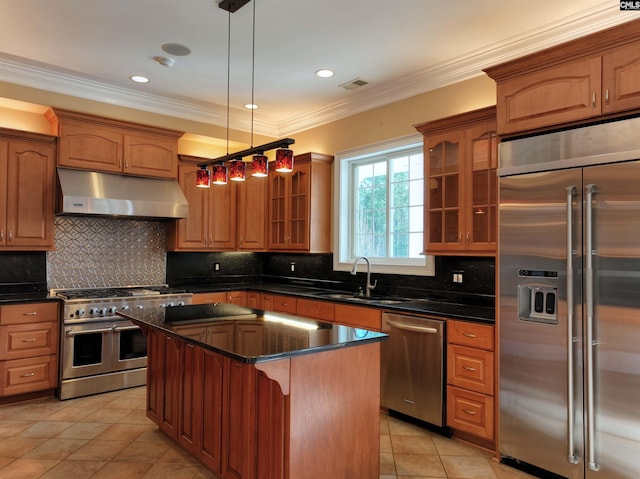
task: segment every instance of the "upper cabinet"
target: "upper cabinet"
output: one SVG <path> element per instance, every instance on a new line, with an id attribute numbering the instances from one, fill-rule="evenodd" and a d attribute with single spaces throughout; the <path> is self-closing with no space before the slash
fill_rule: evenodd
<path id="1" fill-rule="evenodd" d="M 53 228 L 54 216 L 55 137 L 4 129 L 0 129 L 0 249 L 11 250 L 45 250 L 54 248 Z"/>
<path id="2" fill-rule="evenodd" d="M 268 242 L 269 250 L 285 251 L 331 252 L 330 232 L 331 210 L 331 173 L 333 156 L 314 153 L 307 153 L 294 157 L 294 170 L 291 174 L 274 172 L 269 174 Z"/>
<path id="3" fill-rule="evenodd" d="M 231 251 L 236 249 L 236 184 L 230 180 L 227 185 L 213 185 L 209 188 L 196 188 L 196 178 L 198 167 L 195 160 L 202 162 L 202 158 L 182 156 L 182 160 L 179 166 L 179 183 L 189 204 L 188 218 L 174 221 L 168 224 L 167 249 L 177 251 Z"/>
<path id="4" fill-rule="evenodd" d="M 533 131 L 561 125 L 583 122 L 640 110 L 640 84 L 637 80 L 640 75 L 640 20 L 636 20 L 507 63 L 486 69 L 486 73 L 497 82 L 497 118 L 498 134 L 505 135 Z"/>
<path id="5" fill-rule="evenodd" d="M 425 189 L 424 250 L 425 254 L 465 255 L 494 255 L 496 250 L 497 218 L 497 141 L 495 114 L 495 106 L 417 125 L 416 129 L 424 135 Z"/>
<path id="6" fill-rule="evenodd" d="M 173 179 L 177 178 L 178 161 L 177 156 L 177 143 L 183 132 L 146 126 L 57 109 L 47 111 L 47 117 L 59 135 L 58 166 L 104 172 Z"/>

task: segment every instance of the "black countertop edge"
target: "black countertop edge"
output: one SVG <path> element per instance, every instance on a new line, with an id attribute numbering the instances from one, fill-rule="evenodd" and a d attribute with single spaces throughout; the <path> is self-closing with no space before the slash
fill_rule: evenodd
<path id="1" fill-rule="evenodd" d="M 341 339 L 334 343 L 321 345 L 258 355 L 245 355 L 226 349 L 214 346 L 200 340 L 195 337 L 175 331 L 173 327 L 183 325 L 194 326 L 193 317 L 198 324 L 208 326 L 223 324 L 230 321 L 257 321 L 265 324 L 264 314 L 269 312 L 226 304 L 220 305 L 189 305 L 173 308 L 153 308 L 142 311 L 136 311 L 118 312 L 119 315 L 132 321 L 136 324 L 143 327 L 147 326 L 187 342 L 247 364 L 254 364 L 340 349 L 384 341 L 388 340 L 388 334 L 384 333 L 303 318 L 294 315 L 278 313 L 271 313 L 283 318 L 295 321 L 317 324 L 320 330 L 336 331 Z M 215 317 L 207 317 L 206 312 L 210 312 L 212 316 L 216 307 L 225 310 L 230 310 L 228 318 L 223 315 Z M 237 309 L 243 312 L 254 312 L 255 318 L 238 319 Z M 184 319 L 166 323 L 166 314 L 173 314 Z M 352 332 L 354 336 L 356 331 L 363 333 L 356 339 L 343 339 Z M 197 317 L 204 318 L 198 321 Z M 192 316 L 190 311 L 195 311 Z M 292 332 L 296 330 L 291 327 Z"/>
<path id="2" fill-rule="evenodd" d="M 243 289 L 265 293 L 283 294 L 317 300 L 323 300 L 356 306 L 370 307 L 397 312 L 423 314 L 454 319 L 495 324 L 495 308 L 451 302 L 432 300 L 414 299 L 404 302 L 393 304 L 381 304 L 374 301 L 358 302 L 346 299 L 340 299 L 325 297 L 331 293 L 344 293 L 344 291 L 276 283 L 242 283 L 238 284 L 209 284 L 184 286 L 187 292 L 196 293 L 234 291 Z"/>
<path id="3" fill-rule="evenodd" d="M 47 292 L 29 292 L 25 293 L 0 293 L 0 304 L 25 303 L 32 302 L 55 301 L 60 301 L 59 298 L 49 296 Z"/>

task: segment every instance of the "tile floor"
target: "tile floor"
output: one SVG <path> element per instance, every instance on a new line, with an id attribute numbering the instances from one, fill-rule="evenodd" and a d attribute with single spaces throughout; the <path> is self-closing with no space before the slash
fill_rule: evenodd
<path id="1" fill-rule="evenodd" d="M 213 475 L 161 433 L 145 416 L 145 388 L 141 387 L 71 400 L 43 399 L 12 405 L 0 406 L 0 478 L 6 479 L 214 479 Z M 532 477 L 497 463 L 485 452 L 383 414 L 381 418 L 381 479 L 528 479 Z"/>

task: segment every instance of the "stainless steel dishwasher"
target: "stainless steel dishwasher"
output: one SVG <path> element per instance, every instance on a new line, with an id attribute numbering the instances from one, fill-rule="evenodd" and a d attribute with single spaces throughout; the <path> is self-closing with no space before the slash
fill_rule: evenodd
<path id="1" fill-rule="evenodd" d="M 442 427 L 444 423 L 443 413 L 444 407 L 444 321 L 422 318 L 403 314 L 383 313 L 382 324 L 383 331 L 389 335 L 389 340 L 382 343 L 381 360 L 381 405 L 386 408 L 430 423 Z"/>

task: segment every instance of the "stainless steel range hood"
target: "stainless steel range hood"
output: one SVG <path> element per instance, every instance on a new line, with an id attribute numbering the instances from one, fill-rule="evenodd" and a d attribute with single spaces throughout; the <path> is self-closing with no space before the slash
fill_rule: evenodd
<path id="1" fill-rule="evenodd" d="M 160 179 L 138 177 L 63 168 L 58 168 L 58 190 L 57 215 L 79 215 L 146 218 L 186 218 L 188 214 L 188 203 L 177 181 Z"/>

